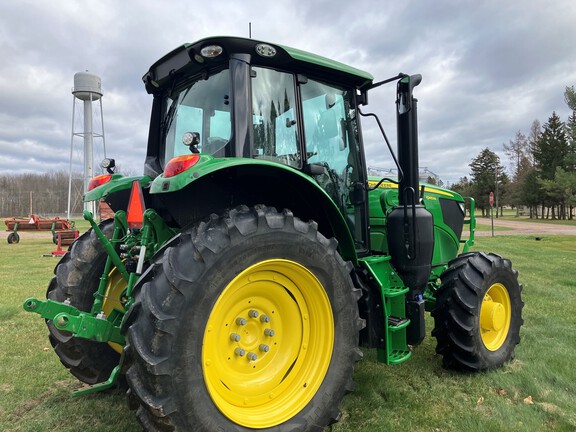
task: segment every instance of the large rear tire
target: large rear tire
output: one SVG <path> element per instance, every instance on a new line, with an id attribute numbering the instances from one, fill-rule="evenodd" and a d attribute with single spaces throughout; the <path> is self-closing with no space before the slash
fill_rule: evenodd
<path id="1" fill-rule="evenodd" d="M 518 283 L 518 273 L 513 269 L 510 261 L 492 253 L 477 252 L 461 255 L 449 263 L 449 267 L 441 276 L 442 284 L 436 295 L 436 308 L 431 312 L 436 322 L 432 334 L 437 340 L 436 352 L 442 355 L 444 365 L 449 368 L 476 371 L 497 368 L 514 357 L 514 350 L 520 339 L 520 329 L 523 323 L 522 314 L 523 303 L 521 299 L 522 286 Z"/>
<path id="2" fill-rule="evenodd" d="M 128 381 L 131 395 L 138 409 L 137 415 L 145 430 L 208 431 L 318 431 L 338 419 L 340 403 L 345 394 L 353 389 L 353 366 L 361 357 L 357 339 L 364 322 L 359 318 L 357 302 L 361 292 L 353 286 L 350 276 L 351 265 L 345 264 L 336 250 L 337 242 L 321 236 L 314 222 L 303 223 L 288 211 L 281 213 L 272 208 L 258 206 L 254 208 L 240 207 L 183 232 L 169 243 L 138 282 L 136 302 L 126 318 Z"/>
<path id="3" fill-rule="evenodd" d="M 67 300 L 81 311 L 89 312 L 94 302 L 93 295 L 97 290 L 104 268 L 107 256 L 98 238 L 93 231 L 89 230 L 75 241 L 71 246 L 69 252 L 64 255 L 55 268 L 55 275 L 48 286 L 47 299 L 63 302 Z M 111 345 L 72 337 L 72 333 L 57 329 L 51 320 L 47 320 L 50 341 L 61 362 L 69 369 L 71 374 L 84 383 L 93 384 L 106 381 L 109 377 L 114 367 L 118 365 L 120 356 L 118 348 L 114 349 Z M 101 223 L 99 227 L 107 237 L 111 239 L 114 227 L 112 220 L 108 220 Z M 114 301 L 111 297 L 104 306 L 111 307 Z M 112 273 L 111 281 L 118 285 L 117 277 Z"/>

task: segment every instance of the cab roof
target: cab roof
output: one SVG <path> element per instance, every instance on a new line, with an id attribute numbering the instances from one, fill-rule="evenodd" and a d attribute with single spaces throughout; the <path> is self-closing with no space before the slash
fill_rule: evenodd
<path id="1" fill-rule="evenodd" d="M 205 38 L 193 43 L 186 43 L 173 50 L 154 63 L 143 77 L 147 89 L 151 94 L 161 88 L 174 77 L 181 75 L 193 75 L 227 63 L 231 56 L 237 54 L 250 54 L 253 63 L 265 66 L 284 69 L 292 72 L 324 78 L 325 80 L 353 86 L 359 89 L 372 83 L 374 77 L 369 73 L 353 67 L 309 52 L 277 44 L 246 38 L 223 36 Z M 202 55 L 202 49 L 212 45 L 222 47 L 222 53 L 212 59 Z M 257 47 L 263 45 L 272 47 L 276 54 L 268 57 L 258 54 Z"/>

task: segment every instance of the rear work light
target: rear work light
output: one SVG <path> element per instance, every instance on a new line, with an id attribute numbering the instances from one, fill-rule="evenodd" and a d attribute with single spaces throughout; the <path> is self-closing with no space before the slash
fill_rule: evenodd
<path id="1" fill-rule="evenodd" d="M 177 156 L 169 161 L 166 166 L 163 175 L 164 178 L 172 177 L 185 171 L 197 163 L 200 158 L 199 154 L 189 154 L 187 155 Z"/>
<path id="2" fill-rule="evenodd" d="M 112 179 L 112 174 L 103 174 L 92 178 L 89 182 L 88 186 L 87 187 L 87 191 L 93 190 L 97 187 L 107 183 Z"/>

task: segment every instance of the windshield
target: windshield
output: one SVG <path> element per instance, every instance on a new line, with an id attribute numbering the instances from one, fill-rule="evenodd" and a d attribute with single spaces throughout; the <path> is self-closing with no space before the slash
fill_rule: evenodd
<path id="1" fill-rule="evenodd" d="M 165 139 L 165 161 L 169 160 L 175 156 L 189 154 L 192 149 L 182 141 L 190 137 L 190 133 L 197 134 L 199 141 L 195 147 L 199 152 L 212 154 L 218 157 L 228 156 L 230 152 L 229 143 L 231 135 L 230 104 L 230 79 L 228 70 L 224 70 L 204 79 L 196 81 L 167 97 L 166 110 L 163 123 L 163 135 Z"/>

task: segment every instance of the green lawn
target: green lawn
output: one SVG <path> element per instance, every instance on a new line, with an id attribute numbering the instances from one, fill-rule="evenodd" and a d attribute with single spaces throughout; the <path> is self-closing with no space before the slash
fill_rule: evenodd
<path id="1" fill-rule="evenodd" d="M 500 370 L 477 374 L 453 373 L 442 368 L 440 358 L 434 353 L 435 339 L 427 338 L 407 363 L 392 367 L 377 363 L 374 350 L 365 350 L 365 359 L 359 363 L 355 374 L 356 390 L 343 401 L 341 421 L 330 429 L 335 432 L 418 431 L 435 432 L 458 431 L 576 431 L 576 321 L 576 238 L 568 236 L 544 237 L 540 242 L 529 236 L 477 237 L 475 249 L 498 252 L 512 259 L 524 286 L 524 325 L 516 359 Z M 20 304 L 29 296 L 43 297 L 57 259 L 41 256 L 55 249 L 50 237 L 24 240 L 16 246 L 0 241 L 0 291 L 0 322 L 4 325 L 0 337 L 0 431 L 136 431 L 140 429 L 122 394 L 110 393 L 71 398 L 70 393 L 80 385 L 62 366 L 50 346 L 45 325 L 39 317 L 24 312 Z M 428 329 L 432 329 L 432 320 L 428 319 Z"/>
<path id="2" fill-rule="evenodd" d="M 402 430 L 425 431 L 576 431 L 576 369 L 573 363 L 576 358 L 576 321 L 574 314 L 576 301 L 576 238 L 571 236 L 548 236 L 537 242 L 532 236 L 500 236 L 496 238 L 485 237 L 477 238 L 475 249 L 497 252 L 512 259 L 524 286 L 524 324 L 521 343 L 516 349 L 516 359 L 500 370 L 477 374 L 454 373 L 443 369 L 439 358 L 434 352 L 435 340 L 428 337 L 409 361 L 398 366 L 390 367 L 376 363 L 373 351 L 368 351 L 366 358 L 358 367 L 356 373 L 357 390 L 344 401 L 344 421 L 333 427 L 332 431 L 383 431 Z M 427 325 L 431 331 L 433 323 L 430 318 Z"/>

